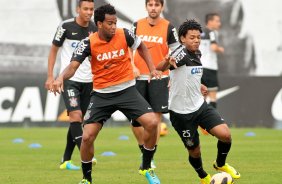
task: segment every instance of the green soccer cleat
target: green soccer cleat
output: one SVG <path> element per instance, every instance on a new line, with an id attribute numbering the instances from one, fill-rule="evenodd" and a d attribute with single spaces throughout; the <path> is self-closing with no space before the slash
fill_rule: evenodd
<path id="1" fill-rule="evenodd" d="M 71 160 L 67 161 L 66 161 L 61 164 L 59 168 L 61 169 L 72 170 L 80 170 L 80 167 L 79 166 L 75 166 L 72 162 Z"/>
<path id="2" fill-rule="evenodd" d="M 78 183 L 81 184 L 90 184 L 92 183 L 85 179 L 81 179 L 83 180 Z"/>
<path id="3" fill-rule="evenodd" d="M 159 179 L 152 168 L 151 168 L 147 170 L 141 170 L 140 168 L 139 173 L 139 174 L 145 176 L 149 184 L 160 184 L 160 180 Z"/>
<path id="4" fill-rule="evenodd" d="M 240 174 L 239 172 L 234 169 L 236 168 L 234 168 L 227 163 L 225 163 L 225 165 L 221 167 L 218 167 L 216 162 L 215 160 L 213 166 L 216 170 L 220 171 L 225 172 L 231 175 L 232 178 L 236 179 L 240 178 Z"/>
<path id="5" fill-rule="evenodd" d="M 200 180 L 200 184 L 210 184 L 211 180 L 211 177 L 209 173 L 205 178 L 201 178 Z"/>

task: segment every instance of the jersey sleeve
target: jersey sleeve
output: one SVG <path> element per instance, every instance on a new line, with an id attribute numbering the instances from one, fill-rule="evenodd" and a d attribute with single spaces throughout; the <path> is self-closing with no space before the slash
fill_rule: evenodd
<path id="1" fill-rule="evenodd" d="M 58 27 L 52 42 L 55 46 L 61 47 L 62 46 L 64 41 L 66 37 L 66 31 L 67 33 L 65 26 L 64 22 L 63 24 L 62 22 Z"/>
<path id="2" fill-rule="evenodd" d="M 124 27 L 124 31 L 126 39 L 127 45 L 134 50 L 136 50 L 139 46 L 141 42 L 141 39 L 138 37 L 131 31 L 125 28 Z"/>
<path id="3" fill-rule="evenodd" d="M 81 63 L 85 60 L 85 58 L 89 56 L 90 55 L 91 55 L 90 41 L 89 37 L 86 38 L 80 41 L 76 48 L 75 49 L 73 53 L 71 61 L 77 61 Z"/>
<path id="4" fill-rule="evenodd" d="M 169 22 L 168 31 L 167 39 L 168 45 L 171 51 L 173 51 L 180 45 L 178 36 L 176 28 L 170 23 Z"/>
<path id="5" fill-rule="evenodd" d="M 189 60 L 188 54 L 184 46 L 180 45 L 169 55 L 172 57 L 176 59 L 176 66 L 178 67 L 182 67 L 180 66 L 186 65 L 187 61 L 187 59 Z M 170 70 L 176 69 L 172 66 L 171 65 Z"/>
<path id="6" fill-rule="evenodd" d="M 212 32 L 209 32 L 209 38 L 211 43 L 213 43 L 217 44 L 216 33 L 214 31 L 210 31 Z"/>
<path id="7" fill-rule="evenodd" d="M 131 31 L 135 34 L 136 34 L 137 22 L 134 22 L 131 27 L 130 30 Z"/>

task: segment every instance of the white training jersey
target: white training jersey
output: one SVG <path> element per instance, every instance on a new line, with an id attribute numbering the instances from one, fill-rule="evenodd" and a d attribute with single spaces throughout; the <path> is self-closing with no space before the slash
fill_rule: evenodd
<path id="1" fill-rule="evenodd" d="M 95 22 L 90 22 L 88 27 L 83 27 L 76 23 L 75 18 L 73 18 L 64 21 L 60 24 L 55 35 L 52 43 L 56 46 L 60 47 L 61 51 L 60 60 L 61 62 L 60 73 L 68 66 L 71 61 L 72 56 L 75 49 L 79 42 L 83 39 L 87 37 L 92 33 L 97 31 L 97 29 L 94 23 Z M 82 63 L 77 70 L 72 78 L 68 79 L 70 80 L 78 82 L 92 82 L 92 77 L 91 66 L 88 58 L 85 58 L 85 62 Z"/>
<path id="2" fill-rule="evenodd" d="M 170 78 L 169 101 L 169 109 L 177 113 L 182 114 L 186 114 L 194 112 L 198 110 L 204 102 L 204 98 L 201 92 L 201 80 L 203 69 L 200 59 L 200 53 L 198 54 L 192 53 L 187 50 L 184 46 L 179 46 L 171 55 L 176 59 L 177 65 L 177 69 L 171 66 L 170 70 Z"/>
<path id="3" fill-rule="evenodd" d="M 205 28 L 202 33 L 201 36 L 201 43 L 199 48 L 202 54 L 201 59 L 202 66 L 205 68 L 214 70 L 218 70 L 217 53 L 212 50 L 211 48 L 211 44 L 215 43 L 216 45 L 218 42 L 218 32 L 210 30 L 206 28 Z"/>

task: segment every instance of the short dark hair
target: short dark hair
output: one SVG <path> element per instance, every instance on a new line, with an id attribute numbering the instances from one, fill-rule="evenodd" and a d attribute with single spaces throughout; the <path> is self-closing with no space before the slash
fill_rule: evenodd
<path id="1" fill-rule="evenodd" d="M 164 5 L 164 0 L 155 0 L 153 1 L 160 2 L 163 7 Z M 147 5 L 147 3 L 151 0 L 145 0 L 145 5 Z"/>
<path id="2" fill-rule="evenodd" d="M 196 20 L 192 19 L 188 20 L 187 18 L 187 20 L 183 22 L 180 26 L 178 30 L 179 41 L 181 42 L 181 36 L 185 37 L 186 33 L 187 35 L 188 30 L 199 30 L 201 34 L 202 32 L 202 28 L 201 26 Z"/>
<path id="3" fill-rule="evenodd" d="M 105 14 L 114 15 L 116 14 L 116 10 L 115 10 L 114 6 L 111 5 L 111 4 L 107 4 L 105 5 L 98 7 L 100 8 L 95 9 L 94 14 L 94 21 L 97 26 L 97 23 L 98 21 L 103 22 L 105 19 Z"/>
<path id="4" fill-rule="evenodd" d="M 206 14 L 205 21 L 206 24 L 210 21 L 214 19 L 215 16 L 219 16 L 217 17 L 221 16 L 217 13 L 215 12 L 211 13 Z"/>
<path id="5" fill-rule="evenodd" d="M 79 8 L 80 7 L 83 1 L 89 2 L 93 2 L 94 4 L 94 0 L 79 0 L 78 3 Z"/>

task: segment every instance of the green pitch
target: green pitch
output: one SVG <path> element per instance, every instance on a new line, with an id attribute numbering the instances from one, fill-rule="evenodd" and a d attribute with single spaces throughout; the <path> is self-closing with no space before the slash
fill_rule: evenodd
<path id="1" fill-rule="evenodd" d="M 70 184 L 77 184 L 81 179 L 81 171 L 71 171 L 59 170 L 59 163 L 64 150 L 67 128 L 0 128 L 0 183 L 11 184 L 53 184 L 57 183 Z M 232 129 L 233 139 L 233 145 L 227 161 L 241 173 L 241 178 L 234 183 L 238 184 L 280 184 L 282 180 L 282 131 L 270 129 Z M 93 169 L 93 177 L 96 184 L 143 184 L 147 183 L 144 177 L 138 175 L 138 169 L 140 162 L 140 153 L 135 140 L 129 127 L 113 128 L 104 127 L 101 132 L 96 143 L 96 156 L 98 163 Z M 198 184 L 199 180 L 192 168 L 187 161 L 187 151 L 171 126 L 168 135 L 160 139 L 158 150 L 155 156 L 157 167 L 156 172 L 163 184 Z M 211 175 L 216 173 L 212 167 L 212 163 L 216 156 L 216 140 L 214 137 L 201 135 L 202 153 L 205 168 Z M 80 165 L 79 153 L 76 148 L 73 158 L 75 164 Z M 27 146 L 32 143 L 40 143 L 43 148 L 32 149 Z M 100 155 L 106 151 L 111 151 L 117 154 L 116 156 L 106 157 Z M 20 138 L 24 139 L 24 143 L 15 143 L 11 142 L 16 138 Z M 129 140 L 119 140 L 118 138 L 123 135 L 129 136 Z M 249 132 L 254 132 L 256 136 L 245 136 Z"/>

